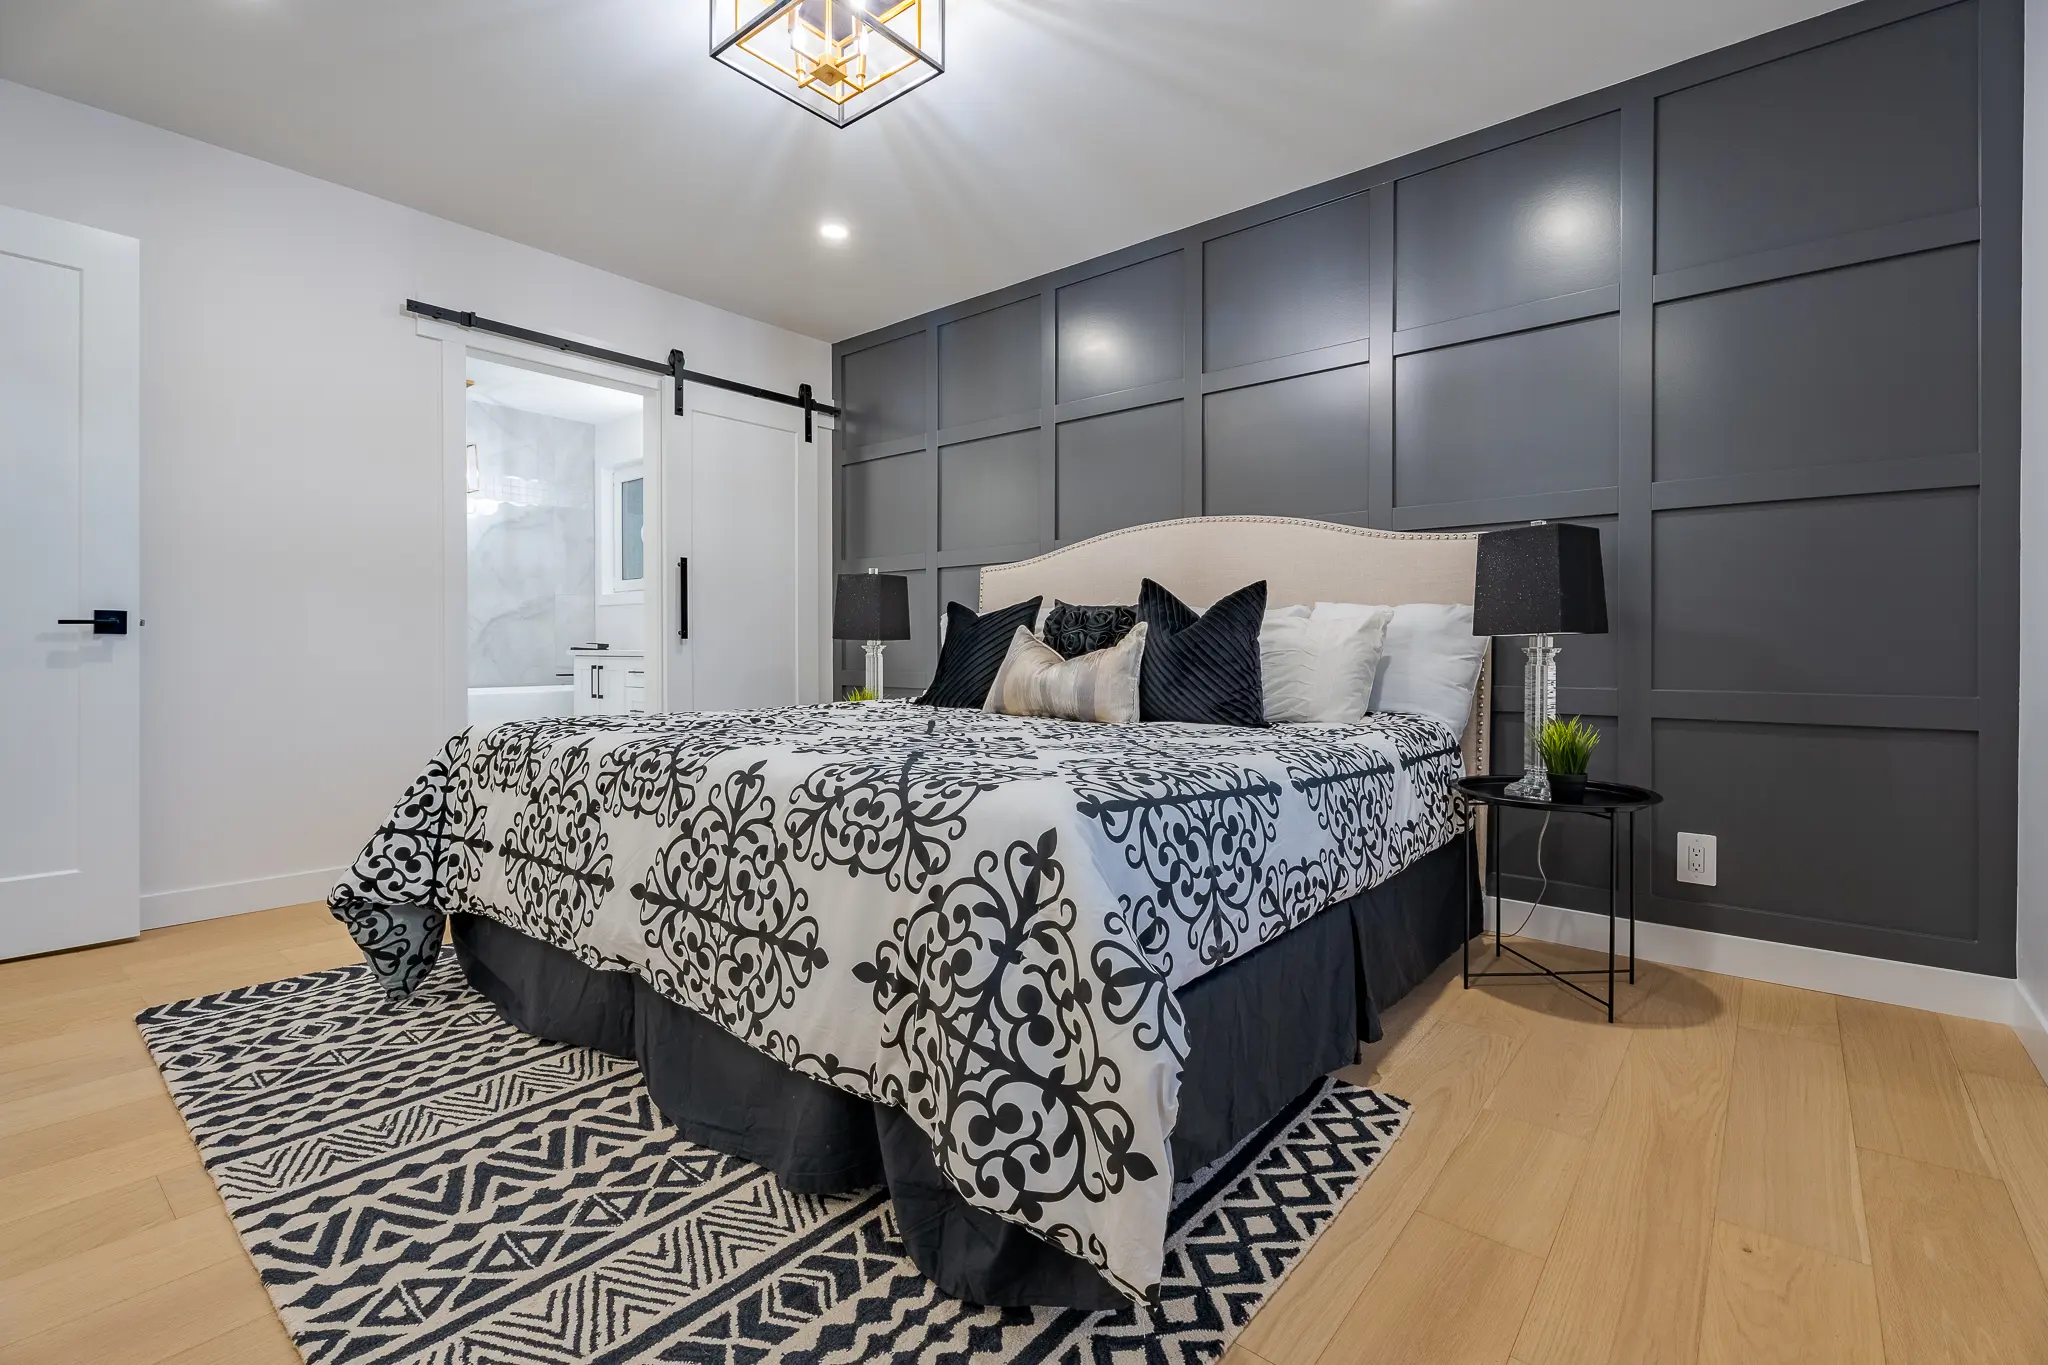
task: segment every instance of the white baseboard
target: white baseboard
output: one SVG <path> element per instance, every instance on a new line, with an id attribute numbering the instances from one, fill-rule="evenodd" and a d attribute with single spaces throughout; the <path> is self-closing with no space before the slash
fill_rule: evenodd
<path id="1" fill-rule="evenodd" d="M 2015 1009 L 2012 1024 L 2043 1078 L 2048 1078 L 2048 1010 L 2023 981 L 2014 981 Z"/>
<path id="2" fill-rule="evenodd" d="M 1638 923 L 1637 954 L 1642 959 L 1841 995 L 2012 1025 L 2024 1033 L 2021 998 L 2016 980 L 1661 924 Z M 1604 951 L 1608 932 L 1606 915 L 1542 905 L 1529 920 L 1524 937 Z M 1511 927 L 1530 911 L 1529 901 L 1504 900 L 1506 921 Z M 2048 1022 L 2035 1015 L 2045 1032 L 2035 1060 L 2048 1075 Z M 1617 926 L 1616 950 L 1626 952 L 1628 927 L 1625 921 Z"/>
<path id="3" fill-rule="evenodd" d="M 178 890 L 151 893 L 141 896 L 141 923 L 145 930 L 315 901 L 324 901 L 347 869 L 334 867 Z"/>

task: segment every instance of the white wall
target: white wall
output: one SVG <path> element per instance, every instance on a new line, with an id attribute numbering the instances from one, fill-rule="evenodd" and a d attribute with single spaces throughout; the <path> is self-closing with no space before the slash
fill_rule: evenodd
<path id="1" fill-rule="evenodd" d="M 2019 778 L 2018 929 L 2019 1024 L 2038 1065 L 2048 1074 L 2048 929 L 2048 0 L 2027 0 L 2027 26 L 2022 310 L 2021 669 Z"/>
<path id="2" fill-rule="evenodd" d="M 101 111 L 0 81 L 0 203 L 139 238 L 142 258 L 143 889 L 146 925 L 320 898 L 444 735 L 441 353 L 400 310 L 409 296 L 657 358 L 680 346 L 695 366 L 789 392 L 801 381 L 831 393 L 827 344 Z"/>

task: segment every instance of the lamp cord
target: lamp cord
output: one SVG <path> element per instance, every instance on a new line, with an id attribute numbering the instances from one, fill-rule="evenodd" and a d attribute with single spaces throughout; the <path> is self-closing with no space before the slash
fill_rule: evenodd
<path id="1" fill-rule="evenodd" d="M 1536 858 L 1541 884 L 1538 894 L 1512 937 L 1520 937 L 1533 916 L 1536 909 L 1541 907 L 1543 898 L 1548 888 L 1548 879 L 1543 863 L 1543 848 L 1552 813 L 1546 810 L 1540 831 Z"/>

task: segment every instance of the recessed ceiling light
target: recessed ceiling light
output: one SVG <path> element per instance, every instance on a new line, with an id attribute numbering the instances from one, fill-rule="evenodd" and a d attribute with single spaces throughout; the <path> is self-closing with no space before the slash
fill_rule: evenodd
<path id="1" fill-rule="evenodd" d="M 851 236 L 848 227 L 843 223 L 835 221 L 826 221 L 819 224 L 818 233 L 823 240 L 833 243 L 845 242 Z"/>

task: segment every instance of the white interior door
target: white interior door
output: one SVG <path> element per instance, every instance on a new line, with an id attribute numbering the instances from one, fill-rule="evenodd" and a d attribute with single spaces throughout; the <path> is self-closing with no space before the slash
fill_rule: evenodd
<path id="1" fill-rule="evenodd" d="M 813 442 L 803 441 L 801 410 L 698 385 L 686 385 L 681 439 L 667 442 L 667 574 L 677 574 L 677 558 L 688 558 L 688 639 L 678 638 L 679 619 L 668 622 L 668 709 L 720 710 L 784 705 L 823 700 L 829 682 L 821 585 L 825 565 L 822 473 L 830 430 L 817 418 Z"/>
<path id="2" fill-rule="evenodd" d="M 137 935 L 139 928 L 138 475 L 138 249 L 135 240 L 0 207 L 0 959 Z M 125 613 L 124 633 L 104 633 L 89 621 L 101 610 Z"/>

